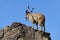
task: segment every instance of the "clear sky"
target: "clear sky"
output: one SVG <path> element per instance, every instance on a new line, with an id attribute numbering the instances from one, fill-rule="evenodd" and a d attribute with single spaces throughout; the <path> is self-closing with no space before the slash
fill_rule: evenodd
<path id="1" fill-rule="evenodd" d="M 25 11 L 27 7 L 28 3 L 28 1 L 29 1 L 30 8 L 35 8 L 34 11 L 35 12 L 39 12 L 43 13 L 46 17 L 46 31 L 51 33 L 51 36 L 52 40 L 60 40 L 60 26 L 59 28 L 60 24 L 60 0 L 5 0 L 0 0 L 0 29 L 4 28 L 5 26 L 10 25 L 14 22 L 20 22 L 27 25 L 31 26 L 31 22 L 28 20 L 26 23 L 25 18 L 25 13 L 26 15 Z M 36 28 L 35 26 L 34 28 Z"/>

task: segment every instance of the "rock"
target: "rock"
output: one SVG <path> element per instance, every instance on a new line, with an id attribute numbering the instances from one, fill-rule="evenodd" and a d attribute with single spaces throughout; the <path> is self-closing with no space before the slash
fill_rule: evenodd
<path id="1" fill-rule="evenodd" d="M 13 22 L 13 24 L 9 26 L 6 26 L 4 29 L 0 30 L 0 40 L 43 40 L 41 39 L 46 40 L 51 40 L 50 35 L 50 33 L 37 30 L 34 29 L 29 26 L 24 25 L 26 24 L 22 24 L 19 22 Z"/>
<path id="2" fill-rule="evenodd" d="M 19 22 L 13 22 L 13 24 L 11 25 L 13 28 L 23 25 Z"/>
<path id="3" fill-rule="evenodd" d="M 10 26 L 6 26 L 4 29 L 4 33 L 9 32 L 7 31 L 11 30 Z"/>
<path id="4" fill-rule="evenodd" d="M 25 40 L 23 38 L 19 38 L 18 40 Z"/>
<path id="5" fill-rule="evenodd" d="M 35 40 L 50 40 L 50 33 L 45 32 L 41 31 L 37 31 L 35 34 Z"/>
<path id="6" fill-rule="evenodd" d="M 12 39 L 14 39 L 15 37 L 15 40 L 19 30 L 18 28 L 15 28 L 13 29 L 12 30 L 7 32 L 6 34 L 5 32 L 4 39 L 6 37 L 6 40 L 9 40 L 7 38 Z"/>
<path id="7" fill-rule="evenodd" d="M 3 38 L 4 34 L 3 30 L 1 28 L 0 33 L 0 39 Z"/>

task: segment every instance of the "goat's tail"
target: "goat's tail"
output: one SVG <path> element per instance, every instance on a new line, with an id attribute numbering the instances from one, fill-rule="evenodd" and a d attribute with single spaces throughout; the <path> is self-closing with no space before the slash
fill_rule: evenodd
<path id="1" fill-rule="evenodd" d="M 44 18 L 44 25 L 43 23 L 44 29 L 44 33 L 46 31 L 45 20 Z"/>
<path id="2" fill-rule="evenodd" d="M 44 23 L 44 33 L 46 30 L 45 24 Z"/>

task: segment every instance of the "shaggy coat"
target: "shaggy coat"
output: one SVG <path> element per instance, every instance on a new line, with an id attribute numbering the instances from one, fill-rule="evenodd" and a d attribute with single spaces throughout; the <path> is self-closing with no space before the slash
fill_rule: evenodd
<path id="1" fill-rule="evenodd" d="M 44 32 L 45 30 L 45 16 L 43 14 L 39 13 L 35 13 L 33 14 L 27 10 L 26 11 L 26 20 L 29 19 L 30 20 L 32 24 L 32 29 L 34 25 L 33 24 L 35 23 L 37 27 L 37 31 L 38 29 L 38 24 L 39 24 L 41 28 L 40 29 L 42 32 L 42 27 L 44 27 Z"/>

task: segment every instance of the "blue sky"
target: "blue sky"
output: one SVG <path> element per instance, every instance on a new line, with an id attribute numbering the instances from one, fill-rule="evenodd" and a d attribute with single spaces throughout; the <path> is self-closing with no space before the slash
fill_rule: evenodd
<path id="1" fill-rule="evenodd" d="M 26 23 L 25 18 L 25 13 L 26 15 L 25 11 L 28 5 L 28 1 L 29 1 L 30 8 L 35 8 L 34 11 L 35 12 L 39 12 L 43 13 L 46 17 L 46 31 L 51 33 L 51 36 L 52 40 L 60 40 L 60 34 L 59 36 L 60 32 L 60 26 L 59 28 L 60 24 L 60 0 L 4 0 L 0 0 L 0 29 L 3 29 L 5 26 L 10 25 L 14 22 L 20 22 L 25 24 L 31 26 L 31 22 L 28 20 Z M 36 28 L 35 26 L 34 28 Z"/>

